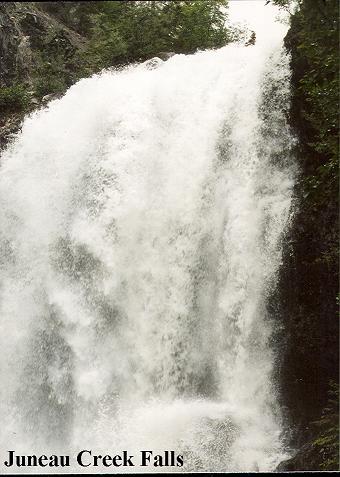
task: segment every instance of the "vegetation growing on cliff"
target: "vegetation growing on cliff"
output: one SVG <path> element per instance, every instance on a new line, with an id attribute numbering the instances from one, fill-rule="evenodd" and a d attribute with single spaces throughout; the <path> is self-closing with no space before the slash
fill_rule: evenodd
<path id="1" fill-rule="evenodd" d="M 4 113 L 19 111 L 23 110 L 27 107 L 29 103 L 29 98 L 25 86 L 22 84 L 14 84 L 7 87 L 0 88 L 0 110 Z"/>
<path id="2" fill-rule="evenodd" d="M 282 376 L 283 391 L 292 421 L 300 429 L 295 441 L 299 445 L 307 439 L 311 444 L 314 453 L 312 470 L 334 470 L 339 468 L 338 444 L 339 436 L 338 426 L 334 425 L 338 415 L 338 402 L 333 399 L 331 420 L 328 411 L 329 407 L 328 396 L 338 381 L 338 315 L 337 311 L 338 271 L 338 104 L 339 85 L 338 24 L 339 5 L 337 0 L 299 0 L 297 9 L 294 14 L 293 2 L 289 0 L 273 0 L 277 4 L 291 12 L 290 27 L 285 43 L 292 56 L 292 103 L 290 121 L 299 139 L 297 155 L 301 170 L 300 178 L 297 187 L 298 205 L 290 245 L 287 249 L 281 281 L 281 301 L 286 330 L 288 334 Z M 300 459 L 291 470 L 309 469 Z M 316 426 L 316 421 L 322 424 Z"/>
<path id="3" fill-rule="evenodd" d="M 86 52 L 89 56 L 91 69 L 91 63 L 100 68 L 107 67 L 118 62 L 132 62 L 138 60 L 144 60 L 164 51 L 173 51 L 177 53 L 191 53 L 199 49 L 214 48 L 224 46 L 229 41 L 229 33 L 225 25 L 227 0 L 213 0 L 195 1 L 178 1 L 112 2 L 98 2 L 98 12 L 91 16 L 89 32 L 90 41 Z"/>

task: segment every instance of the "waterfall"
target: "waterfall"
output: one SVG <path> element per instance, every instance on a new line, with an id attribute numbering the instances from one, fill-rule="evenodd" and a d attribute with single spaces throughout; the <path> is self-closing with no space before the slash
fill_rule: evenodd
<path id="1" fill-rule="evenodd" d="M 280 40 L 253 46 L 228 45 L 222 49 L 175 56 L 164 63 L 158 58 L 120 70 L 108 71 L 78 82 L 62 97 L 25 119 L 21 132 L 2 154 L 0 172 L 1 263 L 0 284 L 1 348 L 1 449 L 15 449 L 17 453 L 72 453 L 86 448 L 101 454 L 125 450 L 134 455 L 144 448 L 159 453 L 170 449 L 183 456 L 184 466 L 164 471 L 271 471 L 285 457 L 279 401 L 273 376 L 278 357 L 273 342 L 275 319 L 268 311 L 267 300 L 274 294 L 282 252 L 282 242 L 292 214 L 294 167 L 291 150 L 293 139 L 285 120 L 289 104 L 289 60 Z"/>

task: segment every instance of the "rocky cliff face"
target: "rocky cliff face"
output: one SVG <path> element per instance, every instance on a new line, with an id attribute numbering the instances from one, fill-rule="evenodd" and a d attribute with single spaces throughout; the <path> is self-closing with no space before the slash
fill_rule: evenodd
<path id="1" fill-rule="evenodd" d="M 338 289 L 338 185 L 337 151 L 338 67 L 338 2 L 333 0 L 302 0 L 300 11 L 292 17 L 290 30 L 285 41 L 292 56 L 292 82 L 293 94 L 290 120 L 300 142 L 296 152 L 301 171 L 296 191 L 298 199 L 296 216 L 286 249 L 279 290 L 280 316 L 285 330 L 282 351 L 283 360 L 281 364 L 280 375 L 283 403 L 286 407 L 288 420 L 293 430 L 291 443 L 301 451 L 280 470 L 338 470 L 338 405 L 336 396 L 338 379 Z"/>
<path id="2" fill-rule="evenodd" d="M 0 82 L 1 86 L 8 86 L 16 81 L 26 82 L 34 86 L 34 80 L 38 69 L 42 67 L 42 60 L 48 55 L 50 63 L 59 58 L 59 62 L 63 63 L 65 73 L 72 77 L 74 70 L 78 65 L 76 58 L 84 43 L 84 38 L 76 32 L 70 29 L 56 17 L 43 11 L 37 2 L 0 2 L 0 45 L 1 59 Z"/>
<path id="3" fill-rule="evenodd" d="M 78 33 L 70 29 L 57 17 L 44 11 L 37 2 L 0 2 L 0 107 L 1 111 L 0 124 L 0 147 L 6 143 L 11 134 L 17 130 L 24 114 L 40 105 L 43 97 L 52 92 L 59 93 L 63 91 L 77 79 L 81 53 L 84 43 L 84 38 Z"/>

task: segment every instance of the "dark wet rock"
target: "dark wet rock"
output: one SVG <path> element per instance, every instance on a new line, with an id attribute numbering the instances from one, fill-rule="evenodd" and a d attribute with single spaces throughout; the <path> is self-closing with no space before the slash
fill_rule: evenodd
<path id="1" fill-rule="evenodd" d="M 11 139 L 20 129 L 21 124 L 25 115 L 54 99 L 58 98 L 77 78 L 76 71 L 79 66 L 79 54 L 84 46 L 84 38 L 61 22 L 58 17 L 49 14 L 36 2 L 0 2 L 0 89 L 5 90 L 19 84 L 25 98 L 21 105 L 16 97 L 17 104 L 0 112 L 0 149 L 4 148 Z M 62 72 L 59 76 L 51 71 L 59 61 L 63 63 Z"/>
<path id="2" fill-rule="evenodd" d="M 249 38 L 245 44 L 245 46 L 251 46 L 255 45 L 256 41 L 256 34 L 253 30 Z"/>
<path id="3" fill-rule="evenodd" d="M 7 86 L 18 80 L 31 84 L 42 55 L 50 53 L 51 59 L 56 51 L 64 58 L 68 68 L 72 69 L 73 56 L 84 46 L 84 39 L 77 33 L 67 27 L 56 18 L 48 14 L 40 8 L 38 2 L 0 2 L 0 87 Z"/>
<path id="4" fill-rule="evenodd" d="M 278 288 L 277 310 L 282 328 L 278 354 L 277 379 L 280 384 L 281 403 L 285 410 L 286 426 L 290 430 L 289 445 L 298 450 L 293 458 L 279 465 L 280 470 L 321 470 L 322 458 L 313 443 L 320 441 L 320 429 L 314 424 L 327 408 L 328 394 L 332 382 L 339 383 L 339 337 L 337 296 L 339 271 L 337 254 L 338 244 L 338 193 L 336 172 L 332 172 L 327 176 L 322 176 L 322 169 L 332 171 L 333 159 L 327 150 L 318 148 L 320 128 L 310 122 L 309 117 L 320 117 L 329 120 L 321 106 L 322 102 L 311 100 L 310 85 L 306 84 L 306 78 L 313 78 L 313 88 L 328 85 L 328 90 L 337 79 L 331 69 L 324 68 L 324 57 L 319 58 L 317 49 L 310 49 L 307 56 L 304 47 L 314 41 L 329 43 L 329 56 L 337 49 L 338 37 L 335 18 L 338 18 L 338 2 L 324 2 L 320 0 L 303 0 L 299 11 L 292 16 L 290 29 L 285 39 L 285 44 L 291 56 L 292 82 L 292 102 L 289 114 L 289 122 L 299 141 L 295 153 L 300 172 L 296 188 L 296 210 L 290 233 L 285 242 L 283 262 Z M 331 132 L 323 140 L 326 145 L 332 140 Z M 327 107 L 336 106 L 332 100 Z"/>
<path id="5" fill-rule="evenodd" d="M 315 448 L 312 443 L 307 443 L 298 450 L 293 457 L 282 462 L 278 466 L 276 470 L 278 472 L 289 472 L 299 470 L 310 471 L 314 471 L 319 470 L 323 460 L 320 459 L 320 455 Z"/>

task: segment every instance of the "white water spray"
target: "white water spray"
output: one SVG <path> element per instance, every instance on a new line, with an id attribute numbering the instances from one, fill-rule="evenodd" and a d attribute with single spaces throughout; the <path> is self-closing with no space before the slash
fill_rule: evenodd
<path id="1" fill-rule="evenodd" d="M 164 63 L 160 60 L 83 80 L 71 88 L 64 97 L 26 119 L 22 132 L 2 156 L 0 174 L 1 257 L 2 263 L 0 297 L 1 335 L 1 449 L 15 449 L 17 453 L 71 453 L 90 448 L 101 454 L 113 454 L 125 449 L 136 456 L 141 449 L 151 449 L 156 453 L 171 449 L 184 456 L 184 467 L 160 470 L 191 471 L 272 471 L 284 456 L 280 435 L 282 430 L 276 392 L 272 380 L 275 352 L 271 344 L 273 324 L 265 305 L 274 288 L 281 259 L 281 242 L 290 218 L 294 174 L 290 151 L 292 140 L 284 117 L 289 105 L 289 62 L 279 40 L 251 47 L 231 46 L 190 56 L 177 55 Z M 157 467 L 140 471 L 160 471 Z"/>

